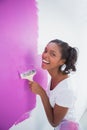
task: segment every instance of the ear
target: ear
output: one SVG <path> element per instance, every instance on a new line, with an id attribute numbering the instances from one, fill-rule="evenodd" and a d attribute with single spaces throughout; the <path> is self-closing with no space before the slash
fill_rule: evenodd
<path id="1" fill-rule="evenodd" d="M 66 60 L 65 59 L 61 59 L 60 61 L 60 65 L 61 65 L 65 64 Z"/>

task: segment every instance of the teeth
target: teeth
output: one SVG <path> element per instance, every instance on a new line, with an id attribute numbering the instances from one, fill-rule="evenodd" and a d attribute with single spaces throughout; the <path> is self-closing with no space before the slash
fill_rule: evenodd
<path id="1" fill-rule="evenodd" d="M 45 60 L 42 60 L 43 62 L 49 64 L 49 62 Z"/>

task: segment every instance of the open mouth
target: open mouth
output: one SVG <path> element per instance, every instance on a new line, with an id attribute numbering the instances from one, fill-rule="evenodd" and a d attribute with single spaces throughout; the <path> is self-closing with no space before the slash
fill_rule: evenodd
<path id="1" fill-rule="evenodd" d="M 50 64 L 50 62 L 43 59 L 42 62 L 46 64 Z"/>

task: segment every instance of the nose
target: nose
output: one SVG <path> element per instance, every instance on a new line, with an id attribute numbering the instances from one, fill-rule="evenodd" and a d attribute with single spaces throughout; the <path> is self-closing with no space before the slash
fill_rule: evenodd
<path id="1" fill-rule="evenodd" d="M 43 52 L 42 55 L 43 58 L 45 59 L 49 57 L 49 54 L 47 52 Z"/>

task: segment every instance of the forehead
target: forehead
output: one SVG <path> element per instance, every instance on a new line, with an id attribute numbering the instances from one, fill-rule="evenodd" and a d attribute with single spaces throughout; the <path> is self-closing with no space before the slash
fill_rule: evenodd
<path id="1" fill-rule="evenodd" d="M 46 47 L 46 48 L 57 52 L 60 51 L 60 46 L 59 46 L 55 43 L 51 43 L 53 42 L 49 43 L 48 43 Z"/>

